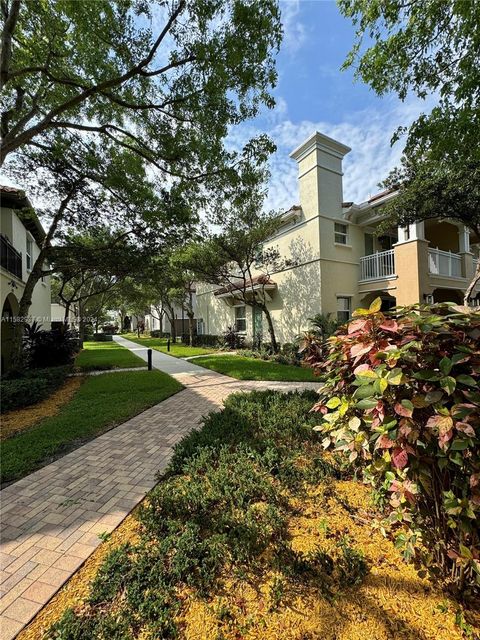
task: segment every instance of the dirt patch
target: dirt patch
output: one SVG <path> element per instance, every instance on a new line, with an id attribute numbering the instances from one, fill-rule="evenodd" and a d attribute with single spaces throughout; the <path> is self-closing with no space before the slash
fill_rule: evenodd
<path id="1" fill-rule="evenodd" d="M 14 435 L 30 429 L 45 418 L 56 415 L 64 405 L 70 401 L 84 381 L 83 377 L 74 377 L 66 380 L 64 384 L 46 399 L 32 406 L 8 412 L 2 415 L 1 426 L 0 440 L 4 440 Z"/>

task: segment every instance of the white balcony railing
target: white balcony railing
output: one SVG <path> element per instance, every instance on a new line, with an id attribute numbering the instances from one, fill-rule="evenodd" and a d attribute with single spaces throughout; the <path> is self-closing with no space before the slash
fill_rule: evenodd
<path id="1" fill-rule="evenodd" d="M 428 252 L 429 274 L 451 277 L 462 277 L 462 261 L 461 256 L 450 251 L 445 251 L 429 247 Z"/>
<path id="2" fill-rule="evenodd" d="M 386 278 L 395 275 L 395 270 L 394 251 L 391 250 L 380 252 L 360 258 L 360 280 L 365 281 Z"/>

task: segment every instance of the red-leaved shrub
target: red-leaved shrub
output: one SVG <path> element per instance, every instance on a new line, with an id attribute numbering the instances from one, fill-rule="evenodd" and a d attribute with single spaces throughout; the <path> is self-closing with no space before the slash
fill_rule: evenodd
<path id="1" fill-rule="evenodd" d="M 324 384 L 320 392 L 320 400 L 313 408 L 322 419 L 316 429 L 323 434 L 325 448 L 332 447 L 347 454 L 351 463 L 362 467 L 365 476 L 381 492 L 388 496 L 390 505 L 389 518 L 396 535 L 396 543 L 417 566 L 449 581 L 459 592 L 476 592 L 480 586 L 480 314 L 465 307 L 446 305 L 408 307 L 386 315 L 380 312 L 381 300 L 377 299 L 368 310 L 358 309 L 351 321 L 322 345 L 307 335 L 304 350 L 306 361 L 320 373 Z"/>

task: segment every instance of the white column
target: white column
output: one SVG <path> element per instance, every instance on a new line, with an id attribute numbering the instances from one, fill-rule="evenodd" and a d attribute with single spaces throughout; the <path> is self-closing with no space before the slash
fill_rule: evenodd
<path id="1" fill-rule="evenodd" d="M 459 253 L 466 253 L 470 252 L 470 238 L 469 229 L 464 225 L 459 228 L 458 232 L 459 236 Z"/>
<path id="2" fill-rule="evenodd" d="M 423 221 L 419 222 L 413 223 L 405 227 L 398 227 L 398 243 L 402 243 L 407 242 L 413 240 L 422 240 L 425 238 L 424 229 L 424 222 Z"/>
<path id="3" fill-rule="evenodd" d="M 421 221 L 409 225 L 410 239 L 413 240 L 421 240 L 425 239 L 424 227 L 424 223 L 425 222 Z"/>

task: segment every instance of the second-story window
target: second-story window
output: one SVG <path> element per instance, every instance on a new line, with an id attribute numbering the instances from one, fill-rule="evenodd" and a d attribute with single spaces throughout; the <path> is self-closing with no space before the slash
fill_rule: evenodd
<path id="1" fill-rule="evenodd" d="M 33 242 L 31 238 L 27 237 L 26 242 L 26 267 L 28 271 L 32 271 L 33 261 Z"/>
<path id="2" fill-rule="evenodd" d="M 235 309 L 235 328 L 237 332 L 246 332 L 246 306 L 236 306 Z"/>
<path id="3" fill-rule="evenodd" d="M 346 245 L 348 244 L 348 225 L 341 223 L 335 223 L 335 243 Z"/>

